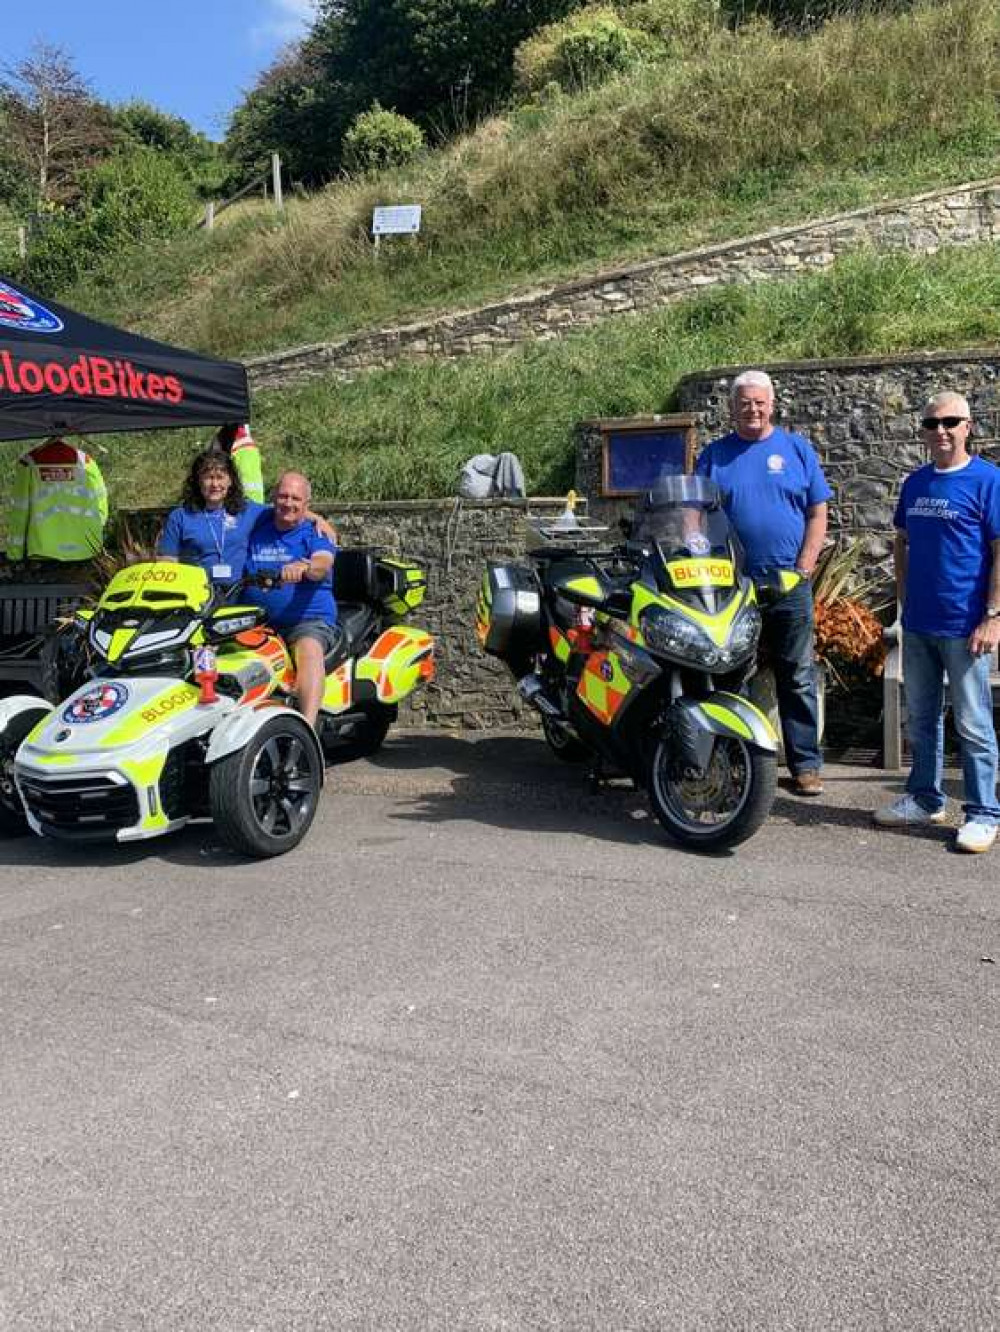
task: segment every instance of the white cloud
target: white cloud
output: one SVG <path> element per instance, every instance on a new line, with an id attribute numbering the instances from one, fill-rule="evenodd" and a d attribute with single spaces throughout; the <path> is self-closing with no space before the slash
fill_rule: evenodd
<path id="1" fill-rule="evenodd" d="M 316 0 L 265 0 L 265 9 L 260 19 L 251 30 L 253 39 L 260 44 L 286 43 L 302 37 L 314 20 L 316 11 Z"/>

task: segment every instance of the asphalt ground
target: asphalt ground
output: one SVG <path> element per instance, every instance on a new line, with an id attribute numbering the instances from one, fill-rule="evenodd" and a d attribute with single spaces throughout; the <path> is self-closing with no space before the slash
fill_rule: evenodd
<path id="1" fill-rule="evenodd" d="M 70 851 L 29 837 L 0 844 L 0 1142 L 0 1326 L 2 1330 L 547 1329 L 985 1329 L 1000 1326 L 997 1003 L 1000 968 L 1000 853 L 965 857 L 950 850 L 948 830 L 876 832 L 869 811 L 900 785 L 873 767 L 828 767 L 825 796 L 807 802 L 782 789 L 766 827 L 735 853 L 705 858 L 670 847 L 626 783 L 588 794 L 580 772 L 552 760 L 540 740 L 514 736 L 446 737 L 394 736 L 377 760 L 331 769 L 319 816 L 303 846 L 280 861 L 245 863 L 224 852 L 206 826 L 140 848 Z"/>

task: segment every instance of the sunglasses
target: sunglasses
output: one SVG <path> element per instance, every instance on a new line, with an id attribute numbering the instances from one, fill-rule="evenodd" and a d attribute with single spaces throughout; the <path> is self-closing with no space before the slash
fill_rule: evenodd
<path id="1" fill-rule="evenodd" d="M 955 415 L 949 415 L 940 417 L 930 416 L 923 418 L 921 424 L 924 429 L 930 431 L 936 430 L 940 425 L 948 430 L 954 429 L 964 422 L 968 421 L 969 418 Z"/>

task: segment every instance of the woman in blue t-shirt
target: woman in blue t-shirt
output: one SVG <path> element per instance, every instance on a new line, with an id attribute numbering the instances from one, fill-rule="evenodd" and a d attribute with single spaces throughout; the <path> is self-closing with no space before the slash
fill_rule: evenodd
<path id="1" fill-rule="evenodd" d="M 204 450 L 194 458 L 184 485 L 181 504 L 170 512 L 157 546 L 158 557 L 202 566 L 213 584 L 222 587 L 230 586 L 243 576 L 250 533 L 266 506 L 246 499 L 239 475 L 230 456 L 223 450 L 215 446 Z"/>

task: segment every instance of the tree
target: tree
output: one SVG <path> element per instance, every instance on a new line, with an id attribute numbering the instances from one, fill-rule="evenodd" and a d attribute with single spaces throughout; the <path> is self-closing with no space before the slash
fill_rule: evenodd
<path id="1" fill-rule="evenodd" d="M 35 283 L 48 289 L 60 289 L 86 270 L 96 270 L 106 263 L 120 264 L 130 247 L 150 241 L 164 241 L 192 227 L 195 209 L 192 185 L 170 155 L 139 145 L 112 155 L 80 177 L 81 195 L 75 206 L 55 213 L 33 242 L 28 257 L 28 274 Z"/>
<path id="2" fill-rule="evenodd" d="M 307 37 L 271 67 L 232 116 L 225 149 L 245 181 L 272 150 L 280 150 L 294 177 L 314 184 L 328 179 L 342 167 L 344 134 L 355 118 L 375 103 L 414 120 L 424 130 L 440 133 L 462 129 L 507 96 L 512 86 L 514 49 L 535 29 L 579 7 L 583 0 L 319 0 L 317 18 Z"/>
<path id="3" fill-rule="evenodd" d="M 58 48 L 39 42 L 28 57 L 7 69 L 0 83 L 0 102 L 6 123 L 10 151 L 25 172 L 37 207 L 70 201 L 78 195 L 80 173 L 106 153 L 112 141 L 111 113 L 93 96 L 86 81 L 76 71 L 67 55 Z"/>
<path id="4" fill-rule="evenodd" d="M 209 140 L 206 135 L 196 130 L 183 118 L 166 113 L 142 100 L 134 100 L 112 109 L 112 121 L 120 148 L 126 151 L 139 147 L 149 148 L 166 156 L 188 177 L 203 198 L 220 193 L 225 169 L 220 145 Z"/>
<path id="5" fill-rule="evenodd" d="M 316 61 L 314 49 L 308 40 L 287 48 L 265 72 L 231 117 L 224 144 L 224 153 L 231 166 L 233 185 L 243 185 L 266 170 L 272 151 L 280 151 L 285 169 L 291 178 L 317 184 L 334 173 L 336 158 L 336 141 L 329 136 L 330 104 L 336 100 L 337 86 L 324 85 L 322 72 Z M 333 123 L 339 125 L 341 117 L 333 115 Z"/>

